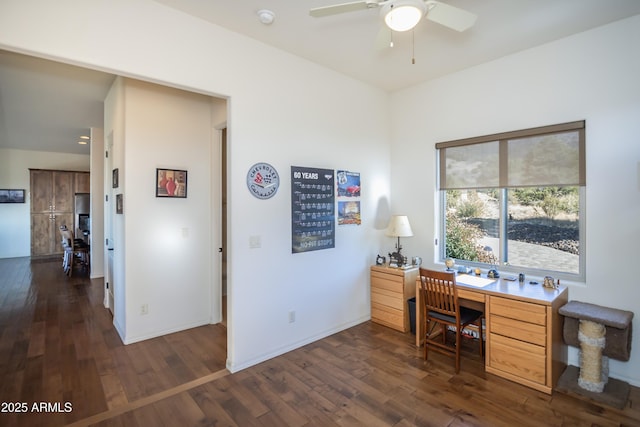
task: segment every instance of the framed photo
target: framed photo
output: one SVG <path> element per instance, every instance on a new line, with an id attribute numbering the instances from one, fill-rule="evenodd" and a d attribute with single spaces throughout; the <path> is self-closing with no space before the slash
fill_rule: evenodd
<path id="1" fill-rule="evenodd" d="M 185 170 L 164 169 L 158 168 L 156 171 L 156 197 L 183 198 L 187 198 L 187 171 Z"/>
<path id="2" fill-rule="evenodd" d="M 123 214 L 123 195 L 121 194 L 117 194 L 116 197 L 116 214 Z"/>
<path id="3" fill-rule="evenodd" d="M 0 203 L 25 203 L 25 189 L 0 189 Z"/>
<path id="4" fill-rule="evenodd" d="M 119 186 L 119 172 L 118 168 L 114 168 L 112 172 L 112 188 L 118 188 Z"/>

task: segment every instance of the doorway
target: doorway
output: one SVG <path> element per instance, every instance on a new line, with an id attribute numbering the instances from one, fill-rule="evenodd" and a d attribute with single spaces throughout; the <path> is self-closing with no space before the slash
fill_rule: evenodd
<path id="1" fill-rule="evenodd" d="M 221 156 L 220 160 L 221 180 L 221 243 L 220 251 L 221 255 L 221 285 L 222 289 L 221 293 L 222 297 L 222 323 L 226 328 L 227 324 L 227 129 L 225 126 L 221 131 Z"/>
<path id="2" fill-rule="evenodd" d="M 114 293 L 114 253 L 113 230 L 113 217 L 114 213 L 112 200 L 114 195 L 112 185 L 104 185 L 106 195 L 105 199 L 104 218 L 105 240 L 107 248 L 106 258 L 107 268 L 105 273 L 104 288 L 105 299 L 104 303 L 114 317 L 114 306 L 115 302 Z M 107 138 L 105 157 L 105 183 L 112 182 L 108 179 L 113 167 L 113 132 L 110 132 Z"/>

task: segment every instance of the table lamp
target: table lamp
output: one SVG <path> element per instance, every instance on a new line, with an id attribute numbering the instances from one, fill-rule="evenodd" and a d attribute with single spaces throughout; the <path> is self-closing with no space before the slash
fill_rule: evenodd
<path id="1" fill-rule="evenodd" d="M 396 253 L 390 254 L 390 260 L 396 259 L 398 264 L 400 265 L 404 264 L 403 258 L 401 252 L 400 237 L 412 237 L 413 233 L 407 216 L 401 215 L 393 215 L 391 219 L 386 230 L 386 236 L 397 237 Z"/>

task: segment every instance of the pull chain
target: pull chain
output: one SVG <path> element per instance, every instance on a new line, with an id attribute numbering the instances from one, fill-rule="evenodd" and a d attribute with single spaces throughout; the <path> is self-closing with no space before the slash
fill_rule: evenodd
<path id="1" fill-rule="evenodd" d="M 415 29 L 413 29 L 412 32 L 412 64 L 415 65 Z"/>

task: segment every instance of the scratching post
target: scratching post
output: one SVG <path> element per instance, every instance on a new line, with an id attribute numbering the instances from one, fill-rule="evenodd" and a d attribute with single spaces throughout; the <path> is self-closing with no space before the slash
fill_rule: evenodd
<path id="1" fill-rule="evenodd" d="M 572 301 L 559 309 L 559 314 L 565 316 L 563 334 L 564 341 L 569 345 L 580 347 L 580 368 L 569 365 L 558 381 L 557 390 L 575 394 L 583 397 L 621 409 L 625 406 L 629 395 L 630 389 L 627 383 L 609 377 L 609 357 L 617 360 L 628 361 L 630 357 L 631 345 L 633 312 L 615 309 L 577 301 Z"/>
<path id="2" fill-rule="evenodd" d="M 586 320 L 580 320 L 578 338 L 580 343 L 581 353 L 581 368 L 578 383 L 583 389 L 598 393 L 603 391 L 608 379 L 608 359 L 602 356 L 602 352 L 605 347 L 605 329 L 604 325 L 594 322 Z M 603 370 L 603 364 L 607 366 Z"/>

